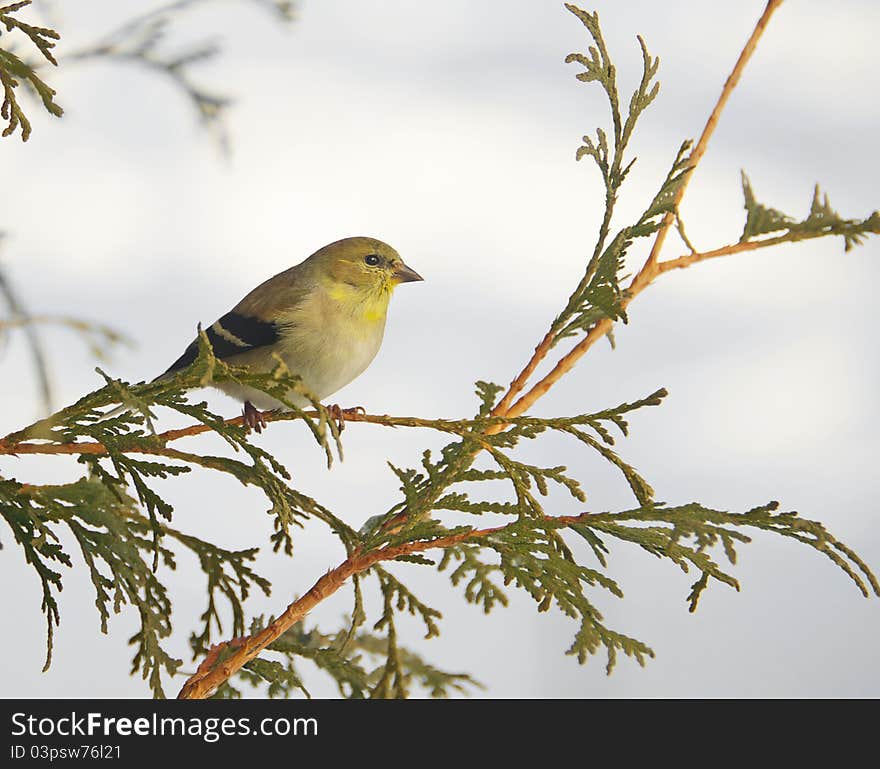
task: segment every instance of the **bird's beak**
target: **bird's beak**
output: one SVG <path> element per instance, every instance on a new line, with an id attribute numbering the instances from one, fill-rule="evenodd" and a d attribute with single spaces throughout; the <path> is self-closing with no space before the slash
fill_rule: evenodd
<path id="1" fill-rule="evenodd" d="M 397 283 L 420 281 L 425 280 L 416 271 L 402 263 L 394 271 L 393 275 Z"/>

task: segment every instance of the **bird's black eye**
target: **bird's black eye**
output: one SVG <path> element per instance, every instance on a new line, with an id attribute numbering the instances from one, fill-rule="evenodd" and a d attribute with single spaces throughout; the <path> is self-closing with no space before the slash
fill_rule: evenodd
<path id="1" fill-rule="evenodd" d="M 367 265 L 374 266 L 378 265 L 380 262 L 380 257 L 375 254 L 369 254 L 365 256 L 364 260 Z"/>

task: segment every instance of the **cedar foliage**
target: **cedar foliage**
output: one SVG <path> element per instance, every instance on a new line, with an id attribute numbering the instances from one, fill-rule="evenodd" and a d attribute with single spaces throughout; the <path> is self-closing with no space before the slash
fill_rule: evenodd
<path id="1" fill-rule="evenodd" d="M 190 631 L 192 659 L 210 667 L 230 654 L 241 642 L 215 643 L 260 631 L 272 620 L 248 615 L 246 600 L 256 590 L 268 595 L 272 585 L 254 570 L 255 547 L 233 552 L 173 526 L 174 509 L 162 496 L 163 479 L 196 471 L 225 473 L 262 491 L 273 528 L 271 547 L 290 557 L 304 521 L 319 520 L 338 538 L 348 557 L 376 558 L 352 577 L 352 614 L 344 626 L 328 633 L 299 620 L 215 691 L 214 697 L 240 697 L 242 683 L 263 687 L 268 696 L 309 695 L 296 666 L 307 659 L 332 679 L 342 697 L 406 697 L 415 687 L 437 697 L 470 690 L 479 684 L 467 674 L 442 671 L 398 643 L 397 619 L 407 613 L 421 619 L 427 639 L 439 635 L 441 615 L 400 580 L 391 561 L 400 560 L 445 573 L 462 598 L 488 612 L 507 605 L 510 590 L 523 590 L 543 612 L 554 604 L 575 622 L 569 653 L 583 663 L 603 651 L 609 674 L 622 653 L 643 665 L 654 653 L 646 643 L 606 625 L 593 597 L 602 592 L 621 598 L 623 592 L 609 570 L 609 555 L 618 543 L 632 543 L 696 577 L 686 601 L 692 612 L 712 581 L 740 588 L 730 569 L 751 531 L 773 532 L 813 548 L 834 562 L 866 597 L 880 588 L 868 565 L 816 521 L 806 520 L 770 501 L 743 512 L 716 511 L 694 501 L 670 506 L 656 499 L 650 483 L 618 452 L 617 441 L 628 434 L 630 418 L 642 409 L 660 406 L 667 392 L 662 388 L 639 400 L 572 416 L 492 416 L 503 386 L 477 381 L 474 416 L 453 420 L 369 417 L 378 424 L 430 428 L 450 437 L 439 453 L 425 452 L 416 468 L 389 467 L 400 489 L 400 500 L 357 531 L 294 483 L 281 460 L 252 443 L 245 428 L 184 397 L 191 389 L 231 380 L 259 389 L 288 404 L 291 411 L 275 418 L 303 423 L 329 465 L 341 454 L 340 428 L 329 411 L 313 398 L 307 411 L 286 400 L 290 390 L 309 395 L 299 378 L 280 362 L 272 373 L 257 374 L 232 367 L 215 357 L 207 337 L 200 332 L 198 357 L 189 368 L 162 382 L 129 384 L 102 372 L 104 386 L 48 417 L 0 438 L 0 454 L 57 453 L 83 465 L 82 478 L 59 486 L 0 476 L 0 514 L 41 588 L 46 627 L 46 669 L 51 664 L 53 638 L 59 626 L 59 595 L 64 579 L 90 579 L 100 630 L 107 633 L 113 614 L 133 610 L 140 624 L 132 639 L 132 673 L 140 674 L 158 698 L 183 664 L 165 649 L 173 629 L 167 580 L 186 552 L 196 559 L 205 582 L 205 609 Z M 550 345 L 584 335 L 602 319 L 626 322 L 626 293 L 621 284 L 625 255 L 637 240 L 654 235 L 667 213 L 677 216 L 676 194 L 690 170 L 690 141 L 682 142 L 657 190 L 637 220 L 611 232 L 615 203 L 635 160 L 627 154 L 640 117 L 659 94 L 658 63 L 639 36 L 643 73 L 624 113 L 613 61 L 604 41 L 597 14 L 566 5 L 587 31 L 587 53 L 571 53 L 565 61 L 581 66 L 577 80 L 600 85 L 608 100 L 611 125 L 585 137 L 575 157 L 594 161 L 605 189 L 605 215 L 582 278 L 549 328 Z M 563 466 L 544 467 L 522 461 L 519 447 L 553 433 L 569 437 L 573 452 L 594 452 L 617 470 L 634 498 L 630 510 L 554 515 L 545 507 L 552 488 L 560 489 L 580 506 L 588 500 L 579 480 Z M 877 211 L 864 219 L 843 219 L 816 188 L 808 217 L 800 221 L 758 202 L 744 173 L 745 219 L 743 242 L 774 234 L 775 243 L 837 235 L 848 251 L 880 228 Z M 201 47 L 172 59 L 159 58 L 156 47 L 169 18 L 166 11 L 134 20 L 77 55 L 135 59 L 173 75 L 206 121 L 215 120 L 226 101 L 196 88 L 185 74 L 185 65 L 214 52 Z M 32 130 L 18 99 L 19 84 L 29 82 L 51 114 L 60 115 L 53 92 L 21 58 L 0 47 L 5 137 L 18 130 L 25 141 Z M 179 431 L 157 432 L 160 409 L 176 410 L 215 435 L 217 454 L 187 453 L 173 446 Z M 0 24 L 25 34 L 49 62 L 57 32 L 26 24 L 14 15 L 30 4 L 28 0 L 0 8 Z M 7 295 L 8 317 L 0 319 L 0 332 L 28 328 L 39 319 L 20 310 Z M 367 588 L 381 595 L 381 612 L 368 618 L 363 598 Z M 571 546 L 577 539 L 587 542 L 592 560 L 582 563 Z M 108 406 L 128 406 L 127 412 L 106 418 Z M 289 16 L 291 4 L 275 2 L 276 9 Z M 61 540 L 75 542 L 78 552 L 68 551 Z"/>

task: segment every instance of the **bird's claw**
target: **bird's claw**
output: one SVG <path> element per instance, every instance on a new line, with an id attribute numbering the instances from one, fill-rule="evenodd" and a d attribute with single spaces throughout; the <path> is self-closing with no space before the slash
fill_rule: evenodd
<path id="1" fill-rule="evenodd" d="M 245 425 L 250 429 L 254 430 L 258 435 L 268 424 L 264 413 L 254 407 L 250 401 L 245 401 L 243 413 L 244 421 Z"/>
<path id="2" fill-rule="evenodd" d="M 343 431 L 345 427 L 345 418 L 366 414 L 366 409 L 361 406 L 357 406 L 343 409 L 336 404 L 326 407 L 332 419 L 336 421 L 339 433 Z"/>

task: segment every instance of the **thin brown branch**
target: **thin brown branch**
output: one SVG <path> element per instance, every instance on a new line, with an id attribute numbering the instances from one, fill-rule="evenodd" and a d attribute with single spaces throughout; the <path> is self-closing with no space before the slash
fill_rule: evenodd
<path id="1" fill-rule="evenodd" d="M 788 233 L 775 237 L 758 240 L 743 241 L 708 251 L 686 254 L 676 258 L 659 262 L 657 266 L 657 275 L 673 270 L 686 268 L 696 263 L 709 259 L 778 245 L 827 236 L 827 232 L 821 230 L 816 232 Z"/>

